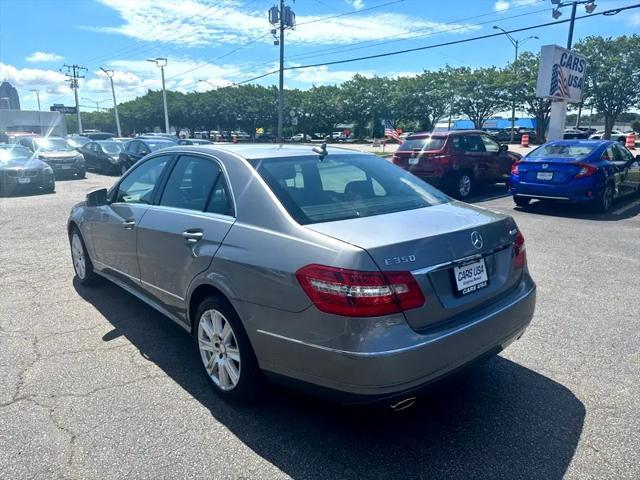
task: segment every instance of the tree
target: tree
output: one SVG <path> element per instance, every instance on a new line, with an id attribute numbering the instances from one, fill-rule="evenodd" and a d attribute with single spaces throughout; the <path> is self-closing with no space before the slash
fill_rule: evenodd
<path id="1" fill-rule="evenodd" d="M 442 71 L 426 71 L 415 77 L 402 77 L 397 80 L 397 95 L 401 100 L 401 110 L 405 112 L 406 118 L 415 121 L 423 131 L 431 131 L 439 121 L 449 113 L 453 96 L 446 80 L 446 73 Z"/>
<path id="2" fill-rule="evenodd" d="M 480 68 L 473 70 L 467 67 L 461 67 L 457 68 L 447 67 L 446 72 L 448 79 L 447 83 L 456 96 L 454 100 L 454 110 L 467 116 L 474 124 L 475 128 L 481 129 L 485 121 L 499 112 L 508 109 L 509 103 L 508 93 L 506 84 L 507 80 L 505 73 L 493 67 L 489 68 Z"/>
<path id="3" fill-rule="evenodd" d="M 614 39 L 597 36 L 588 37 L 575 46 L 575 50 L 587 57 L 588 63 L 586 75 L 586 83 L 588 100 L 593 103 L 597 111 L 604 116 L 605 124 L 605 132 L 602 138 L 609 139 L 616 121 L 621 114 L 630 108 L 640 106 L 640 35 L 621 36 Z"/>
<path id="4" fill-rule="evenodd" d="M 514 66 L 511 65 L 506 68 L 505 72 L 509 72 L 513 77 L 511 83 L 514 95 L 518 103 L 527 113 L 535 118 L 536 122 L 536 136 L 539 142 L 544 142 L 546 130 L 549 121 L 551 106 L 551 101 L 548 99 L 537 97 L 536 92 L 536 88 L 540 55 L 529 52 L 524 52 L 519 57 Z"/>

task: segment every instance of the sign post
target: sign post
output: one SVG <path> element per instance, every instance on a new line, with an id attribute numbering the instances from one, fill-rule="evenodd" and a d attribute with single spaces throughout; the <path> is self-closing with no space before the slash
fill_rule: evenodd
<path id="1" fill-rule="evenodd" d="M 556 45 L 546 45 L 541 48 L 541 59 L 538 74 L 536 96 L 544 98 L 548 98 L 552 101 L 547 140 L 549 141 L 562 139 L 566 120 L 567 103 L 581 103 L 587 64 L 586 57 Z"/>

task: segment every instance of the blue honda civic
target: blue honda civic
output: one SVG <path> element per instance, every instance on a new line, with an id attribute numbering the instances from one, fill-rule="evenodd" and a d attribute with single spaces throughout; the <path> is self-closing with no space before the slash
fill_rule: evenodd
<path id="1" fill-rule="evenodd" d="M 528 206 L 532 199 L 551 200 L 589 204 L 602 213 L 610 209 L 614 199 L 627 195 L 640 193 L 640 155 L 635 156 L 626 148 L 615 141 L 597 140 L 563 140 L 549 142 L 538 147 L 512 166 L 509 185 L 515 204 L 522 207 Z"/>

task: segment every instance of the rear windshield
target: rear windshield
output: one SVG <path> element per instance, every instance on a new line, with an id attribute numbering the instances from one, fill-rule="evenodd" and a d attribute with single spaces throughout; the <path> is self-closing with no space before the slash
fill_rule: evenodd
<path id="1" fill-rule="evenodd" d="M 409 173 L 380 158 L 367 155 L 339 155 L 332 158 L 330 154 L 321 161 L 315 156 L 253 160 L 253 165 L 291 216 L 300 224 L 308 224 L 371 216 L 426 207 L 447 202 L 449 198 Z"/>
<path id="2" fill-rule="evenodd" d="M 422 138 L 408 139 L 397 149 L 400 151 L 405 151 L 422 150 L 426 151 L 431 150 L 441 150 L 445 143 L 445 137 L 428 137 L 426 138 Z"/>
<path id="3" fill-rule="evenodd" d="M 598 146 L 594 145 L 584 145 L 576 144 L 572 145 L 548 144 L 539 147 L 527 155 L 527 158 L 580 158 L 589 155 Z"/>
<path id="4" fill-rule="evenodd" d="M 121 152 L 122 150 L 123 144 L 122 144 L 118 142 L 100 142 L 99 145 L 101 146 L 105 153 L 111 154 L 115 154 Z"/>

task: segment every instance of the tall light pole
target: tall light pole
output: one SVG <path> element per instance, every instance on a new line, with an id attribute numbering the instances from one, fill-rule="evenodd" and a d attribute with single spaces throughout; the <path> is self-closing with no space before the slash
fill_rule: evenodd
<path id="1" fill-rule="evenodd" d="M 168 113 L 167 104 L 165 83 L 164 68 L 167 64 L 167 59 L 165 58 L 159 57 L 154 59 L 147 59 L 147 61 L 154 63 L 161 69 L 162 88 L 163 100 L 164 111 L 165 127 L 165 133 L 169 134 L 170 132 Z"/>
<path id="2" fill-rule="evenodd" d="M 494 25 L 493 28 L 502 31 L 514 47 L 515 51 L 515 57 L 513 65 L 514 73 L 515 74 L 516 67 L 518 59 L 519 46 L 531 39 L 539 39 L 539 36 L 530 36 L 523 39 L 519 40 L 514 39 L 507 31 L 502 28 L 498 26 Z M 515 118 L 516 100 L 514 95 L 512 101 L 511 128 L 510 142 L 513 143 L 514 142 Z"/>
<path id="3" fill-rule="evenodd" d="M 278 35 L 275 39 L 274 44 L 279 46 L 279 79 L 278 102 L 278 117 L 277 140 L 280 144 L 283 142 L 284 101 L 284 32 L 286 28 L 295 28 L 295 14 L 289 6 L 285 7 L 285 0 L 279 0 L 279 7 L 272 7 L 269 11 L 269 20 L 272 25 L 277 25 L 277 29 L 274 29 L 270 32 L 275 36 L 279 29 Z"/>
<path id="4" fill-rule="evenodd" d="M 577 6 L 584 3 L 586 13 L 591 14 L 596 8 L 595 0 L 581 0 L 573 1 L 551 0 L 551 3 L 556 6 L 552 12 L 552 18 L 557 19 L 563 14 L 559 9 L 571 5 L 571 14 L 566 49 L 571 50 L 573 43 L 573 36 Z M 562 128 L 564 128 L 566 116 L 566 109 L 568 103 L 564 100 L 552 102 L 552 110 L 557 110 L 559 115 L 561 109 L 562 111 L 563 119 L 561 123 Z M 582 107 L 582 102 L 579 102 L 579 111 L 578 111 L 576 127 L 579 126 Z"/>
<path id="5" fill-rule="evenodd" d="M 40 133 L 41 135 L 42 131 L 41 114 L 41 108 L 39 94 L 39 89 L 31 89 L 31 91 L 35 93 L 37 98 L 38 110 L 39 134 Z"/>
<path id="6" fill-rule="evenodd" d="M 117 105 L 115 92 L 113 79 L 114 71 L 105 69 L 102 67 L 99 68 L 107 75 L 108 79 L 109 77 L 112 93 L 113 101 L 116 124 L 118 137 L 122 137 L 121 129 Z"/>

